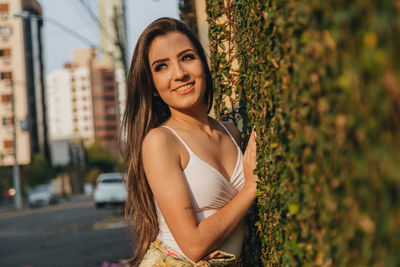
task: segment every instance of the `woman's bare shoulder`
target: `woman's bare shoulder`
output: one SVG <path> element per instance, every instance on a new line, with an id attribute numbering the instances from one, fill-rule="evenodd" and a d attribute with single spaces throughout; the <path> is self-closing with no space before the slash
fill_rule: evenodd
<path id="1" fill-rule="evenodd" d="M 226 121 L 222 121 L 223 124 L 227 129 L 233 137 L 239 146 L 241 145 L 241 133 L 237 127 L 231 122 Z"/>
<path id="2" fill-rule="evenodd" d="M 176 144 L 177 144 L 175 136 L 171 133 L 171 131 L 163 127 L 158 127 L 150 130 L 145 136 L 143 140 L 142 147 L 143 152 L 144 152 L 148 150 L 153 151 L 158 151 L 166 149 L 167 151 L 171 152 L 176 151 Z"/>

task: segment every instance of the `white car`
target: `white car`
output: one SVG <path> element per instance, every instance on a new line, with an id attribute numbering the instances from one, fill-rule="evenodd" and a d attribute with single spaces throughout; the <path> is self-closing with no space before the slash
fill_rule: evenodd
<path id="1" fill-rule="evenodd" d="M 96 207 L 100 208 L 107 204 L 124 204 L 126 200 L 127 196 L 127 192 L 125 184 L 123 180 L 123 173 L 103 173 L 98 176 L 96 183 L 96 186 L 93 193 L 93 198 Z"/>
<path id="2" fill-rule="evenodd" d="M 43 185 L 38 185 L 34 187 L 29 191 L 28 195 L 28 199 L 29 207 L 33 208 L 36 207 L 45 206 L 57 203 L 58 201 L 57 196 L 52 189 L 51 185 L 49 184 L 41 184 Z"/>

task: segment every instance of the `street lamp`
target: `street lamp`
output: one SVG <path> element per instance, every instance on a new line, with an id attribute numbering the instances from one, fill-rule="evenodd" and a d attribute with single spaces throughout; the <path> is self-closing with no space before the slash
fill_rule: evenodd
<path id="1" fill-rule="evenodd" d="M 14 14 L 14 17 L 19 17 L 24 19 L 28 19 L 30 17 L 30 13 L 28 11 L 24 10 L 19 13 Z"/>
<path id="2" fill-rule="evenodd" d="M 14 152 L 13 181 L 16 192 L 14 199 L 15 206 L 17 209 L 21 209 L 23 205 L 22 201 L 22 197 L 21 182 L 18 161 L 17 152 L 17 121 L 15 109 L 16 105 L 16 99 L 14 89 L 14 82 L 15 81 L 11 80 L 11 86 L 13 91 L 12 96 L 12 100 L 13 124 Z M 33 61 L 33 80 L 35 91 L 35 101 L 37 104 L 36 109 L 36 113 L 39 119 L 42 120 L 44 119 L 44 112 L 40 108 L 40 99 L 42 98 L 41 81 L 40 73 L 38 71 L 40 68 L 39 62 Z M 38 30 L 35 21 L 38 18 L 28 11 L 24 10 L 19 13 L 14 14 L 14 17 L 21 18 L 25 20 L 30 20 L 30 29 L 32 50 L 30 52 L 33 59 L 39 52 L 39 45 L 34 41 L 33 37 L 36 31 Z M 45 130 L 40 127 L 38 128 L 39 134 L 39 143 L 45 144 L 45 140 L 44 133 Z"/>

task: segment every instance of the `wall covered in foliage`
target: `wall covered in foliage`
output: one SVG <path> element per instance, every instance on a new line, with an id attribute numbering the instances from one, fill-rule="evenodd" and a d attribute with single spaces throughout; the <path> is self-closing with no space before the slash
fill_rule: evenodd
<path id="1" fill-rule="evenodd" d="M 245 261 L 248 266 L 264 265 L 307 266 L 400 266 L 400 260 L 400 20 L 400 2 L 388 0 L 345 1 L 341 0 L 309 1 L 281 0 L 207 0 L 212 69 L 216 87 L 215 112 L 221 118 L 228 118 L 243 126 L 245 139 L 254 124 L 258 133 L 258 171 L 259 179 L 257 213 L 250 216 L 250 226 L 257 221 L 246 243 Z"/>

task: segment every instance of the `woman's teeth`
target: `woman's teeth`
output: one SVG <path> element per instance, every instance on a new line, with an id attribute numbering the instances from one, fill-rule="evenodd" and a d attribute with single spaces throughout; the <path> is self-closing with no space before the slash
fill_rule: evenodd
<path id="1" fill-rule="evenodd" d="M 194 83 L 192 83 L 181 87 L 175 90 L 178 92 L 184 91 L 192 87 Z"/>

